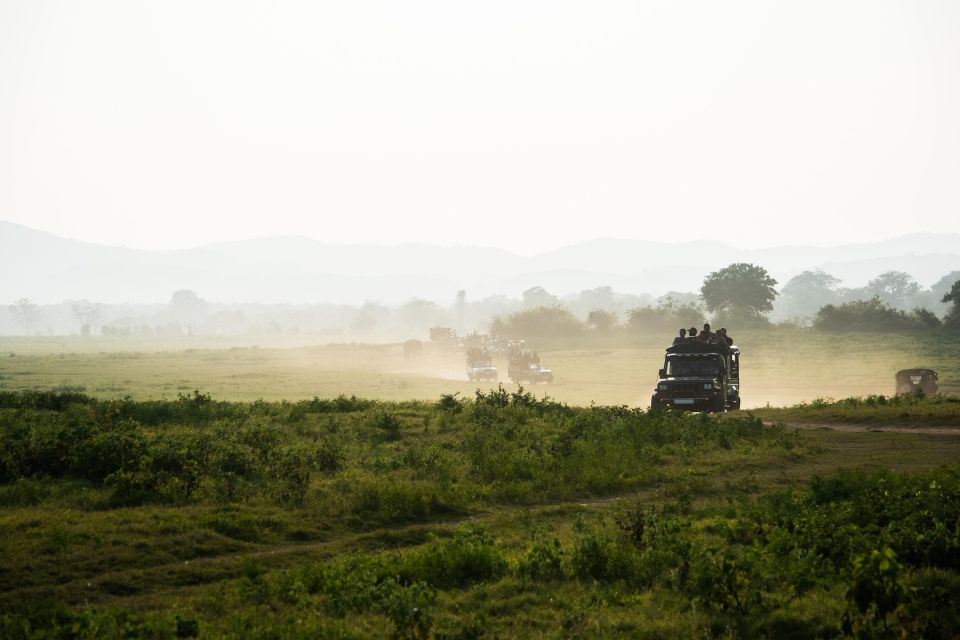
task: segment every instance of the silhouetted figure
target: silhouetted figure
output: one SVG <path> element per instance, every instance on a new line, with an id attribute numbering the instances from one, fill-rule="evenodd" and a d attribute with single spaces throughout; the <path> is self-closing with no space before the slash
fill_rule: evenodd
<path id="1" fill-rule="evenodd" d="M 709 323 L 704 323 L 702 331 L 699 332 L 698 337 L 699 341 L 704 342 L 711 342 L 714 334 L 711 331 Z"/>
<path id="2" fill-rule="evenodd" d="M 687 330 L 684 328 L 679 328 L 679 337 L 674 338 L 673 344 L 678 344 L 682 343 L 686 341 Z"/>
<path id="3" fill-rule="evenodd" d="M 695 340 L 697 337 L 697 331 L 696 327 L 691 327 L 688 332 L 688 338 L 691 340 Z"/>

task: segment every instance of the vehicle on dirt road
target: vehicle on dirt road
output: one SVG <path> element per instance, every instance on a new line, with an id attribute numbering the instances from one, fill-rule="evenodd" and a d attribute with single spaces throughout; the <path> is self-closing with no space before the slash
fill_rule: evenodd
<path id="1" fill-rule="evenodd" d="M 542 366 L 539 362 L 525 362 L 515 363 L 511 362 L 508 366 L 508 376 L 512 382 L 519 384 L 524 382 L 532 384 L 541 383 L 552 383 L 554 380 L 554 375 L 552 370 Z"/>
<path id="2" fill-rule="evenodd" d="M 926 368 L 915 368 L 898 371 L 896 374 L 896 395 L 909 394 L 921 391 L 927 395 L 934 395 L 939 392 L 938 379 L 938 375 L 936 371 Z"/>
<path id="3" fill-rule="evenodd" d="M 739 409 L 741 400 L 739 375 L 740 351 L 737 346 L 718 342 L 702 342 L 690 339 L 667 347 L 663 367 L 659 372 L 659 379 L 651 400 L 651 408 L 670 408 L 681 410 L 716 412 Z"/>
<path id="4" fill-rule="evenodd" d="M 472 361 L 468 359 L 466 368 L 469 381 L 495 381 L 499 380 L 498 371 L 495 365 L 489 360 L 478 360 Z"/>
<path id="5" fill-rule="evenodd" d="M 493 364 L 491 354 L 485 349 L 481 347 L 472 347 L 467 350 L 466 365 L 466 370 L 469 381 L 497 381 L 499 378 L 496 366 Z"/>

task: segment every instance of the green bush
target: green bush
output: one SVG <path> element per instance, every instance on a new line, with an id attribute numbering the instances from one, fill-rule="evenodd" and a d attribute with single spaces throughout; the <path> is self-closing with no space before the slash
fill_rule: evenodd
<path id="1" fill-rule="evenodd" d="M 427 545 L 403 554 L 398 562 L 398 574 L 401 580 L 422 582 L 438 588 L 462 587 L 477 582 L 497 579 L 506 573 L 508 565 L 504 550 L 483 527 L 474 525 L 460 525 L 450 538 L 433 538 Z"/>
<path id="2" fill-rule="evenodd" d="M 903 311 L 892 308 L 875 296 L 869 300 L 862 300 L 836 305 L 829 304 L 819 310 L 814 320 L 814 328 L 823 331 L 922 331 L 938 327 L 940 323 L 936 316 L 925 309 L 919 309 L 909 314 Z"/>

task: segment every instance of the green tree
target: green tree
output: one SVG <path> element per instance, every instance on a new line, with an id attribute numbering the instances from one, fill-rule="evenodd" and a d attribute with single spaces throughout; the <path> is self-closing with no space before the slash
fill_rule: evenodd
<path id="1" fill-rule="evenodd" d="M 631 329 L 645 332 L 654 331 L 669 331 L 673 334 L 678 328 L 698 327 L 706 321 L 702 306 L 698 303 L 696 298 L 682 302 L 671 296 L 662 298 L 657 306 L 646 306 L 635 308 L 629 311 L 627 324 Z"/>
<path id="2" fill-rule="evenodd" d="M 422 330 L 438 324 L 443 323 L 447 320 L 446 315 L 439 305 L 431 301 L 417 298 L 413 298 L 399 308 L 398 315 L 400 322 L 407 328 Z"/>
<path id="3" fill-rule="evenodd" d="M 559 304 L 559 299 L 555 296 L 546 291 L 543 287 L 535 286 L 525 290 L 522 294 L 523 305 L 525 308 L 548 307 Z"/>
<path id="4" fill-rule="evenodd" d="M 562 337 L 576 335 L 582 331 L 583 325 L 574 315 L 567 310 L 558 306 L 538 307 L 521 311 L 510 315 L 506 319 L 496 318 L 491 325 L 491 333 L 495 335 L 501 335 L 513 338 L 529 339 L 539 337 Z"/>
<path id="5" fill-rule="evenodd" d="M 182 289 L 173 292 L 170 303 L 170 309 L 174 317 L 186 326 L 188 334 L 192 335 L 196 325 L 206 311 L 208 306 L 207 302 L 199 297 L 194 291 Z"/>
<path id="6" fill-rule="evenodd" d="M 357 310 L 350 323 L 351 329 L 355 331 L 366 332 L 370 332 L 382 325 L 389 319 L 391 312 L 389 307 L 375 302 L 367 301 L 364 305 Z"/>
<path id="7" fill-rule="evenodd" d="M 838 287 L 841 281 L 837 278 L 821 270 L 802 272 L 788 281 L 781 291 L 782 298 L 777 305 L 777 312 L 783 317 L 794 317 L 814 316 L 821 307 L 839 302 L 840 298 Z"/>
<path id="8" fill-rule="evenodd" d="M 943 325 L 953 330 L 960 330 L 960 280 L 956 280 L 953 284 L 949 291 L 945 294 L 941 300 L 944 303 L 952 303 L 953 306 L 951 307 L 943 321 Z"/>
<path id="9" fill-rule="evenodd" d="M 71 312 L 80 324 L 80 332 L 82 336 L 89 336 L 93 328 L 99 321 L 103 312 L 103 305 L 99 303 L 93 303 L 88 300 L 83 300 L 71 303 Z"/>
<path id="10" fill-rule="evenodd" d="M 716 323 L 731 325 L 754 325 L 766 323 L 766 314 L 772 310 L 777 291 L 774 287 L 777 283 L 763 267 L 747 263 L 734 263 L 721 270 L 709 274 L 705 279 L 700 292 L 708 311 L 717 314 Z"/>
<path id="11" fill-rule="evenodd" d="M 42 314 L 40 307 L 32 302 L 29 298 L 21 298 L 8 307 L 16 322 L 24 328 L 26 335 L 32 334 L 32 329 L 39 320 Z"/>
<path id="12" fill-rule="evenodd" d="M 904 309 L 910 306 L 914 297 L 921 291 L 920 285 L 915 282 L 909 273 L 898 271 L 890 271 L 880 275 L 870 281 L 865 288 L 866 295 L 870 297 L 877 297 L 882 301 L 893 307 Z"/>
<path id="13" fill-rule="evenodd" d="M 594 329 L 599 332 L 608 332 L 616 326 L 617 322 L 617 315 L 614 313 L 605 309 L 595 309 L 588 314 L 587 323 Z"/>

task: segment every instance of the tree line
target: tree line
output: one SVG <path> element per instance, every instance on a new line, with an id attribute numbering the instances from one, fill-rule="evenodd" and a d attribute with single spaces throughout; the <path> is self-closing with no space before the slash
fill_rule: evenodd
<path id="1" fill-rule="evenodd" d="M 5 330 L 0 318 L 0 333 L 101 335 L 115 337 L 138 336 L 314 334 L 383 337 L 406 337 L 423 335 L 430 326 L 451 326 L 461 334 L 480 329 L 494 334 L 520 337 L 572 335 L 588 331 L 607 333 L 618 330 L 673 331 L 712 319 L 715 325 L 736 328 L 762 328 L 773 322 L 787 322 L 823 330 L 922 331 L 958 328 L 956 283 L 960 280 L 960 270 L 949 273 L 928 289 L 922 287 L 907 273 L 894 271 L 881 274 L 859 288 L 841 288 L 839 279 L 822 271 L 805 271 L 789 280 L 782 289 L 763 267 L 747 263 L 735 263 L 706 275 L 699 292 L 669 292 L 661 296 L 617 292 L 607 285 L 560 297 L 537 285 L 524 290 L 518 299 L 502 295 L 470 300 L 465 291 L 459 291 L 449 306 L 416 297 L 397 306 L 370 301 L 360 306 L 325 304 L 306 305 L 226 304 L 209 302 L 190 289 L 177 290 L 166 305 L 109 305 L 85 300 L 42 306 L 23 297 L 7 307 L 12 322 Z"/>

